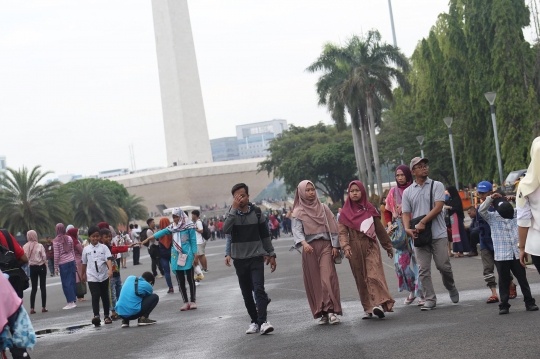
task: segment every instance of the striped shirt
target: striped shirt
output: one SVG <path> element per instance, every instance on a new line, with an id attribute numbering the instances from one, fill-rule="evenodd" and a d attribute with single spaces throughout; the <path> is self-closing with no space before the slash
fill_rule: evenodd
<path id="1" fill-rule="evenodd" d="M 514 210 L 514 219 L 506 219 L 500 216 L 498 211 L 488 212 L 493 200 L 489 195 L 479 209 L 480 214 L 490 226 L 491 230 L 491 234 L 495 255 L 494 257 L 495 261 L 502 261 L 519 259 L 520 253 L 518 246 L 519 242 L 517 220 L 516 210 Z"/>
<path id="2" fill-rule="evenodd" d="M 53 243 L 54 257 L 54 267 L 57 271 L 60 265 L 71 262 L 71 261 L 75 261 L 75 257 L 73 243 L 71 239 L 67 241 L 69 247 L 67 253 L 64 253 L 63 241 L 55 239 Z"/>

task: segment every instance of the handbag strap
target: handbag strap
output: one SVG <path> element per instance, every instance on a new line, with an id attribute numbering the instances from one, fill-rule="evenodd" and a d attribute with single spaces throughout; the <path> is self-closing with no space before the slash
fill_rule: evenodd
<path id="1" fill-rule="evenodd" d="M 433 179 L 430 187 L 430 213 L 433 208 L 433 190 L 434 182 L 435 182 Z"/>

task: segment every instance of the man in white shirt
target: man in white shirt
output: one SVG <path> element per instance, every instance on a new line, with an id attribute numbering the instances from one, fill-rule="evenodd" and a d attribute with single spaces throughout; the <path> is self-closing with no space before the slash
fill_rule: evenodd
<path id="1" fill-rule="evenodd" d="M 202 270 L 204 273 L 208 273 L 207 264 L 207 260 L 205 254 L 206 240 L 202 237 L 203 229 L 203 224 L 199 217 L 200 217 L 200 212 L 197 210 L 192 210 L 192 220 L 196 225 L 196 229 L 195 227 L 196 232 L 197 242 L 197 252 L 198 258 L 201 264 Z"/>
<path id="2" fill-rule="evenodd" d="M 131 237 L 133 244 L 133 265 L 137 265 L 139 264 L 140 252 L 140 234 L 141 230 L 136 223 L 135 225 L 131 224 L 130 225 L 130 229 L 133 225 L 133 227 L 131 230 Z"/>

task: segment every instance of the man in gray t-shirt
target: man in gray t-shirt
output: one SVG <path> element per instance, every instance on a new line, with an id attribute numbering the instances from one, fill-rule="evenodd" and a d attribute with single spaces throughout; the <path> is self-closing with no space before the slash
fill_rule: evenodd
<path id="1" fill-rule="evenodd" d="M 447 235 L 443 212 L 442 212 L 445 196 L 443 183 L 428 178 L 429 170 L 428 159 L 416 157 L 411 160 L 410 169 L 416 180 L 404 191 L 402 200 L 403 224 L 409 237 L 415 238 L 424 230 L 427 223 L 431 222 L 432 240 L 429 244 L 414 248 L 419 266 L 419 277 L 422 288 L 424 304 L 420 310 L 430 310 L 436 307 L 436 297 L 431 277 L 431 263 L 432 257 L 442 277 L 444 285 L 449 292 L 452 302 L 457 303 L 459 299 L 459 293 L 455 286 L 453 274 L 447 249 Z M 414 229 L 410 229 L 410 219 L 426 215 Z M 433 193 L 430 192 L 433 183 Z M 429 202 L 432 196 L 432 203 Z"/>

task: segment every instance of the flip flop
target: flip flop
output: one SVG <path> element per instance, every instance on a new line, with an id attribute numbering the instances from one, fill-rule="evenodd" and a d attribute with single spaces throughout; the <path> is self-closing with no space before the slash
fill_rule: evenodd
<path id="1" fill-rule="evenodd" d="M 494 296 L 489 297 L 486 303 L 495 303 L 499 302 L 499 300 L 497 296 L 493 295 Z"/>

